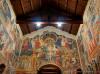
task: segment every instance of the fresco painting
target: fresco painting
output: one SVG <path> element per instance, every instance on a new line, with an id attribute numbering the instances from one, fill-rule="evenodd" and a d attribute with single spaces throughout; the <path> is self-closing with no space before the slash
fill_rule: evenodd
<path id="1" fill-rule="evenodd" d="M 100 44 L 100 17 L 99 13 L 100 11 L 96 12 L 92 10 L 95 9 L 96 11 L 99 10 L 99 7 L 94 7 L 95 5 L 95 0 L 90 0 L 86 9 L 83 19 L 83 23 L 80 27 L 79 31 L 77 35 L 77 39 L 76 41 L 76 37 L 65 32 L 57 29 L 54 27 L 46 27 L 42 29 L 25 36 L 22 35 L 22 32 L 18 24 L 16 24 L 16 18 L 13 11 L 10 3 L 9 0 L 1 0 L 0 8 L 0 63 L 4 62 L 3 58 L 4 60 L 6 57 L 6 63 L 8 63 L 10 62 L 16 70 L 21 71 L 19 70 L 29 71 L 33 71 L 34 69 L 34 72 L 37 71 L 40 66 L 46 64 L 50 63 L 55 64 L 63 69 L 63 71 L 75 70 L 75 69 L 80 67 L 80 61 L 78 52 L 78 48 L 81 55 L 81 57 L 82 65 L 86 66 L 92 53 Z M 9 66 L 10 66 L 10 64 L 6 64 Z M 2 58 L 3 61 L 1 61 Z M 98 1 L 100 0 L 96 0 Z"/>
<path id="2" fill-rule="evenodd" d="M 15 19 L 16 21 L 16 17 L 11 4 L 10 1 L 11 0 L 2 0 L 2 5 L 4 13 L 8 21 L 9 19 L 11 23 L 12 22 L 13 22 L 16 23 Z M 12 24 L 13 24 L 14 23 L 12 23 Z"/>
<path id="3" fill-rule="evenodd" d="M 82 65 L 85 71 L 86 67 L 87 67 L 91 68 L 93 72 L 95 72 L 95 69 L 92 65 L 89 64 L 91 64 L 93 59 L 97 59 L 95 58 L 99 56 L 99 52 L 98 52 L 100 48 L 99 45 L 100 47 L 100 3 L 99 5 L 100 0 L 89 0 L 84 13 L 83 19 L 83 23 L 80 27 L 77 35 L 77 43 L 79 50 L 82 62 L 80 62 L 84 65 Z M 81 52 L 85 51 L 84 52 L 84 53 Z M 87 69 L 86 71 L 88 71 Z M 95 73 L 93 73 L 95 74 L 97 73 Z"/>
<path id="4" fill-rule="evenodd" d="M 22 32 L 18 24 L 16 24 L 16 18 L 13 11 L 9 0 L 0 0 L 0 63 L 4 63 L 7 67 L 6 72 L 7 70 L 7 74 L 11 74 L 12 68 L 10 69 L 12 63 L 16 61 L 17 57 L 14 52 L 16 51 L 14 50 L 16 50 L 20 51 L 22 42 L 22 35 L 23 37 Z M 10 65 L 9 63 L 10 61 Z M 12 74 L 14 74 L 13 72 Z M 14 67 L 13 68 L 14 70 Z"/>
<path id="5" fill-rule="evenodd" d="M 19 25 L 16 25 L 15 22 L 15 20 L 13 24 L 11 22 L 11 18 L 13 18 L 14 17 L 14 19 L 13 20 L 17 18 L 15 17 L 14 16 L 14 12 L 13 11 L 11 6 L 9 0 L 1 0 L 0 9 L 0 30 L 2 31 L 0 31 L 2 36 L 1 35 L 0 38 L 2 37 L 2 41 L 3 40 L 5 40 L 1 42 L 5 42 L 6 45 L 3 47 L 7 47 L 7 49 L 11 49 L 14 50 L 16 45 L 16 48 L 20 47 L 18 45 L 21 40 L 21 36 L 20 36 L 22 32 L 21 31 Z M 4 44 L 1 44 L 1 48 L 3 45 Z M 20 38 L 17 38 L 18 37 Z"/>
<path id="6" fill-rule="evenodd" d="M 82 24 L 80 28 L 82 29 L 79 30 L 77 38 L 79 39 L 77 39 L 77 43 L 79 50 L 79 51 L 81 55 L 83 66 L 88 65 L 86 64 L 90 61 L 90 57 L 91 55 L 94 51 L 94 49 L 95 51 L 98 45 L 97 43 L 99 42 L 99 37 L 97 42 L 96 36 L 99 36 L 100 34 L 98 33 L 99 34 L 94 34 L 94 32 L 99 32 L 95 29 L 93 33 L 93 29 L 92 31 L 93 27 L 88 27 L 87 24 L 83 24 L 83 26 Z M 84 51 L 86 53 L 81 53 Z M 86 27 L 87 25 L 87 29 Z M 80 40 L 80 38 L 81 38 L 81 39 Z M 81 51 L 81 49 L 82 49 L 82 50 Z M 86 59 L 86 57 L 87 57 L 87 58 Z"/>
<path id="7" fill-rule="evenodd" d="M 2 53 L 1 51 L 0 54 L 0 64 L 3 63 L 5 63 L 5 58 Z"/>
<path id="8" fill-rule="evenodd" d="M 88 5 L 87 4 L 86 10 L 83 18 L 87 18 L 83 20 L 85 25 L 89 25 L 88 29 L 87 29 L 87 34 L 90 40 L 88 42 L 89 45 L 88 46 L 90 46 L 88 48 L 90 50 L 90 54 L 89 55 L 91 54 L 91 52 L 93 52 L 96 48 L 98 46 L 98 44 L 100 42 L 99 38 L 100 39 L 99 36 L 100 36 L 100 32 L 99 31 L 100 29 L 99 29 L 100 27 L 99 26 L 100 26 L 100 23 L 99 22 L 100 22 L 100 12 L 99 9 L 100 9 L 100 5 L 98 4 L 98 2 L 100 2 L 99 0 L 94 0 L 92 1 L 91 0 L 88 2 Z M 89 19 L 89 17 L 91 17 L 91 19 L 90 19 L 91 21 L 89 21 L 87 19 Z M 87 16 L 90 13 L 92 14 L 90 16 Z M 85 24 L 86 21 L 87 21 L 87 24 Z M 90 8 L 91 10 L 89 10 Z M 98 37 L 96 38 L 96 37 Z M 97 3 L 97 4 L 96 3 Z M 93 11 L 94 10 L 94 11 Z M 87 16 L 87 17 L 86 16 Z"/>
<path id="9" fill-rule="evenodd" d="M 34 68 L 33 63 L 35 65 L 34 59 L 35 61 L 35 59 L 30 56 L 31 57 L 27 56 L 23 56 L 25 57 L 19 57 L 19 61 L 17 61 L 18 63 L 16 65 L 16 69 L 20 69 L 27 70 L 25 71 L 33 70 L 33 66 Z M 19 67 L 20 67 L 21 68 L 19 68 Z M 27 68 L 26 69 L 26 67 L 27 67 Z"/>
<path id="10" fill-rule="evenodd" d="M 2 8 L 2 13 L 3 15 L 2 16 L 4 16 L 4 19 L 1 20 L 3 21 L 3 24 L 7 30 L 7 32 L 9 33 L 9 35 L 13 41 L 16 40 L 16 38 L 17 36 L 16 36 L 17 34 L 16 34 L 17 29 L 18 28 L 16 24 L 16 21 L 15 22 L 16 18 L 10 2 L 9 0 L 1 0 L 1 8 Z M 4 20 L 6 20 L 5 22 Z M 3 17 L 0 17 L 3 18 Z M 16 27 L 17 27 L 17 28 Z M 20 27 L 19 28 L 20 28 Z"/>
<path id="11" fill-rule="evenodd" d="M 3 4 L 4 12 L 7 18 L 11 19 L 11 14 L 9 6 L 7 2 L 7 0 L 3 0 Z"/>
<path id="12" fill-rule="evenodd" d="M 7 19 L 4 13 L 1 3 L 0 4 L 0 16 L 3 20 L 3 22 L 7 22 Z"/>
<path id="13" fill-rule="evenodd" d="M 98 0 L 91 0 L 93 1 L 89 0 L 87 5 L 85 11 L 83 18 L 83 22 L 84 24 L 88 24 L 91 28 L 95 27 L 97 25 L 96 23 L 100 21 L 100 7 L 99 3 L 100 1 Z M 97 28 L 95 28 L 95 29 L 96 29 Z"/>
<path id="14" fill-rule="evenodd" d="M 9 44 L 10 40 L 9 34 L 8 34 L 1 21 L 0 22 L 0 50 L 6 49 Z"/>
<path id="15" fill-rule="evenodd" d="M 35 37 L 31 37 L 27 35 L 25 35 L 27 36 L 23 38 L 22 50 L 18 52 L 15 53 L 16 56 L 20 56 L 20 58 L 27 57 L 25 56 L 29 57 L 32 56 L 34 60 L 34 61 L 33 65 L 31 65 L 33 68 L 35 70 L 41 66 L 41 65 L 51 63 L 55 64 L 61 67 L 65 70 L 70 69 L 70 70 L 73 69 L 77 69 L 75 68 L 80 66 L 80 65 L 78 53 L 77 50 L 78 52 L 77 48 L 76 41 L 74 38 L 70 38 L 65 36 L 61 34 L 60 35 L 55 32 L 47 30 L 47 32 L 45 29 L 40 30 L 43 32 L 40 33 L 42 34 L 35 33 L 37 34 L 36 36 L 33 32 L 33 34 L 28 34 L 33 36 Z M 27 62 L 22 61 L 25 59 L 22 59 L 18 61 L 15 63 L 19 64 L 19 61 L 22 62 L 23 68 L 20 64 L 19 66 L 18 64 L 18 70 L 25 70 L 26 65 L 25 63 Z M 41 30 L 45 30 L 46 31 L 43 31 Z M 62 32 L 61 30 L 60 34 Z M 50 28 L 52 27 L 47 27 Z M 27 61 L 28 63 L 28 58 Z M 54 29 L 56 29 L 55 27 Z M 21 54 L 18 54 L 19 53 Z"/>

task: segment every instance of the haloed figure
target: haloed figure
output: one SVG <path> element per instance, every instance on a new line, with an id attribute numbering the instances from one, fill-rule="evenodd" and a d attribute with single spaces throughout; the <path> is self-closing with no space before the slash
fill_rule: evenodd
<path id="1" fill-rule="evenodd" d="M 4 71 L 6 66 L 4 65 L 6 64 L 0 64 L 0 74 L 3 74 Z"/>

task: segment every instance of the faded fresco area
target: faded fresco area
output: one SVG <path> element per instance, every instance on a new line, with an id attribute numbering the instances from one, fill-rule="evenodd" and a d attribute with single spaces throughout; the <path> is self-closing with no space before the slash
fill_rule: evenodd
<path id="1" fill-rule="evenodd" d="M 12 62 L 14 58 L 12 58 L 16 55 L 14 55 L 14 51 L 18 49 L 19 51 L 21 47 L 20 43 L 21 45 L 22 39 L 21 41 L 22 35 L 22 33 L 18 24 L 16 24 L 16 18 L 13 10 L 9 0 L 0 0 L 0 64 L 5 64 L 6 65 L 6 69 L 4 73 L 5 74 L 11 74 L 10 72 L 12 72 L 11 69 L 12 71 L 13 67 L 11 63 Z M 13 74 L 15 73 L 12 73 Z"/>
<path id="2" fill-rule="evenodd" d="M 16 56 L 19 56 L 20 61 L 19 59 L 16 63 L 16 66 L 18 70 L 24 70 L 28 71 L 37 70 L 43 65 L 51 63 L 52 64 L 54 64 L 58 66 L 62 69 L 63 73 L 65 70 L 66 72 L 69 71 L 73 70 L 74 71 L 78 68 L 80 67 L 79 57 L 78 55 L 78 51 L 77 49 L 75 37 L 73 35 L 67 34 L 67 33 L 57 29 L 53 27 L 45 27 L 45 28 L 38 31 L 37 31 L 25 36 L 23 40 L 22 49 L 20 53 L 20 56 L 17 51 L 15 52 Z M 27 70 L 26 68 L 27 66 Z M 47 29 L 49 30 L 46 30 Z"/>
<path id="3" fill-rule="evenodd" d="M 77 42 L 80 54 L 81 57 L 80 57 L 83 70 L 85 71 L 86 69 L 86 72 L 92 74 L 92 73 L 94 74 L 98 74 L 98 73 L 100 70 L 100 51 L 99 53 L 100 49 L 100 3 L 99 5 L 100 1 L 100 0 L 89 0 L 84 14 L 83 19 L 83 25 L 82 23 L 78 32 L 77 38 Z"/>

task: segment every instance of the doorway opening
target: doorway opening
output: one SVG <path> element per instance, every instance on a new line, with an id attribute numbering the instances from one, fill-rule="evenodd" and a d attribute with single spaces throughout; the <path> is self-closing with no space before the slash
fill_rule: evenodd
<path id="1" fill-rule="evenodd" d="M 45 65 L 39 68 L 38 73 L 36 74 L 61 74 L 61 70 L 58 66 L 50 64 L 46 64 L 48 65 Z"/>

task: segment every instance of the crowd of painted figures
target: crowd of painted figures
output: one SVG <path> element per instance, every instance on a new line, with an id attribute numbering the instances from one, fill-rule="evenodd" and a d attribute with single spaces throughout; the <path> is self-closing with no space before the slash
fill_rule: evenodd
<path id="1" fill-rule="evenodd" d="M 59 35 L 54 32 L 53 32 L 46 31 L 42 33 L 41 31 L 41 35 L 37 35 L 31 38 L 26 37 L 23 41 L 22 50 L 21 49 L 20 59 L 21 57 L 25 57 L 27 56 L 26 60 L 25 58 L 24 61 L 20 61 L 20 65 L 17 66 L 24 66 L 22 67 L 21 68 L 22 69 L 26 68 L 26 64 L 29 63 L 30 63 L 28 59 L 28 57 L 32 56 L 31 57 L 33 58 L 34 56 L 34 64 L 32 63 L 34 65 L 28 65 L 34 67 L 34 68 L 38 67 L 37 68 L 42 65 L 45 64 L 52 63 L 57 65 L 61 67 L 65 70 L 71 69 L 70 70 L 74 69 L 73 70 L 79 67 L 80 65 L 78 53 L 77 51 L 79 50 L 77 50 L 76 41 L 74 39 L 65 37 L 66 36 L 60 35 Z M 16 54 L 18 57 L 17 51 Z M 25 63 L 26 61 L 27 59 L 27 63 Z M 20 67 L 18 67 L 19 68 L 20 70 Z M 35 68 L 34 70 L 36 70 Z"/>
<path id="2" fill-rule="evenodd" d="M 100 74 L 100 55 L 96 57 L 95 58 L 95 59 L 90 62 L 86 67 L 86 73 L 89 74 Z"/>

